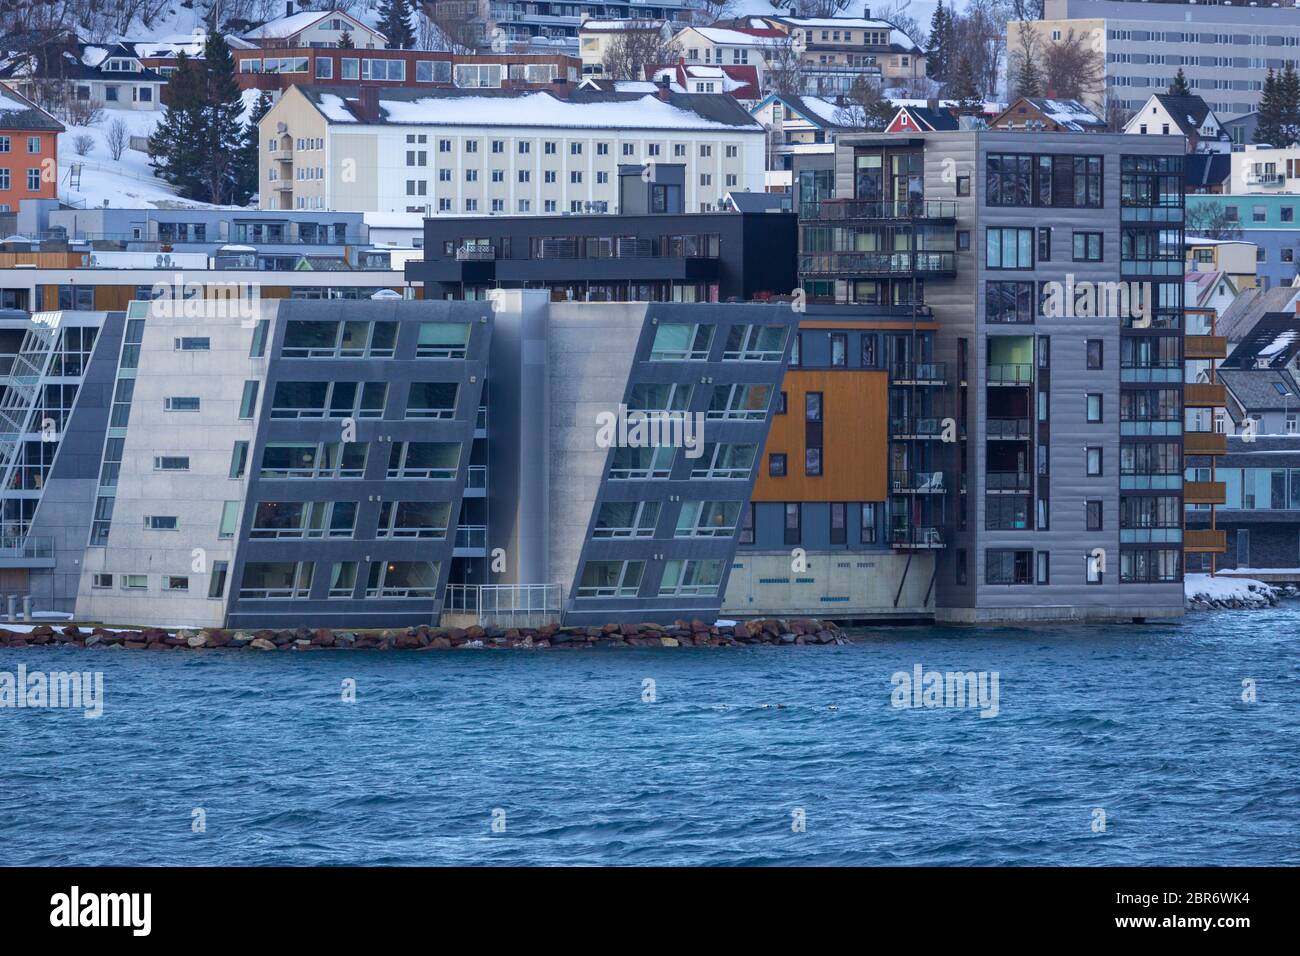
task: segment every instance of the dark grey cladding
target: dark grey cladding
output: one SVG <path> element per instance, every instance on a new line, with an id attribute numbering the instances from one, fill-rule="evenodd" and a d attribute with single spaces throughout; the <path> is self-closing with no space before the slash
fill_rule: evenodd
<path id="1" fill-rule="evenodd" d="M 268 352 L 271 357 L 256 438 L 249 457 L 249 482 L 237 556 L 232 569 L 228 624 L 233 627 L 284 626 L 383 627 L 437 622 L 448 579 L 493 326 L 492 308 L 487 302 L 373 301 L 284 302 L 280 306 Z M 355 442 L 367 445 L 363 477 L 355 479 L 262 477 L 262 465 L 268 445 L 286 442 L 308 444 L 340 441 L 343 422 L 337 418 L 278 418 L 274 408 L 278 385 L 290 382 L 382 382 L 388 385 L 382 418 L 355 418 Z M 285 357 L 282 353 L 288 323 L 298 321 L 397 322 L 397 333 L 393 357 L 331 358 Z M 259 502 L 356 502 L 355 531 L 350 537 L 283 540 L 251 536 Z M 290 600 L 241 599 L 241 582 L 250 563 L 314 561 L 314 572 L 308 597 Z M 388 479 L 389 455 L 395 443 L 405 441 L 458 443 L 461 451 L 454 479 Z M 449 507 L 448 526 L 444 538 L 378 536 L 377 526 L 383 502 L 445 502 Z M 370 568 L 386 562 L 437 562 L 438 578 L 431 597 L 367 597 Z M 458 387 L 453 419 L 406 419 L 408 396 L 412 383 L 455 383 Z M 422 323 L 468 323 L 470 332 L 464 358 L 416 358 Z M 350 596 L 328 598 L 333 565 L 356 562 L 356 577 Z"/>
<path id="2" fill-rule="evenodd" d="M 635 385 L 675 383 L 693 387 L 688 412 L 706 414 L 716 386 L 752 384 L 772 387 L 766 415 L 757 421 L 706 421 L 703 442 L 753 445 L 756 453 L 746 476 L 733 479 L 692 478 L 692 471 L 702 468 L 706 457 L 690 459 L 678 448 L 668 479 L 610 479 L 610 471 L 617 449 L 610 447 L 574 578 L 568 589 L 564 623 L 592 625 L 636 621 L 667 623 L 679 618 L 699 618 L 711 623 L 718 615 L 737 547 L 740 517 L 729 535 L 718 537 L 675 537 L 679 515 L 688 501 L 737 502 L 741 512 L 749 500 L 800 316 L 789 304 L 725 304 L 711 305 L 649 304 L 622 399 L 627 406 Z M 593 537 L 602 504 L 622 502 L 653 502 L 659 509 L 653 537 L 617 539 Z M 705 361 L 652 361 L 650 357 L 657 330 L 666 322 L 715 327 Z M 643 567 L 635 597 L 582 597 L 584 568 L 593 561 L 640 561 Z M 784 349 L 777 361 L 723 360 L 732 328 L 762 325 L 784 328 Z M 722 573 L 715 592 L 700 594 L 659 594 L 665 568 L 671 561 L 719 561 Z"/>

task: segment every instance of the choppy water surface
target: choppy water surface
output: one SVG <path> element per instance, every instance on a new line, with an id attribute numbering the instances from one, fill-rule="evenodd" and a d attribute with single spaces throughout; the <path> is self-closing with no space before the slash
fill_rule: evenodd
<path id="1" fill-rule="evenodd" d="M 105 715 L 90 721 L 74 711 L 0 710 L 0 864 L 1263 864 L 1300 862 L 1299 605 L 1273 611 L 1193 614 L 1177 625 L 1039 629 L 872 629 L 847 647 L 647 650 L 274 653 L 0 650 L 0 671 L 94 669 L 105 672 Z M 927 669 L 999 672 L 999 715 L 988 720 L 969 710 L 891 707 L 891 675 L 920 663 Z M 1258 702 L 1241 701 L 1245 678 L 1256 680 Z M 206 832 L 191 832 L 194 808 L 206 813 Z M 340 699 L 347 678 L 356 680 L 356 704 Z M 504 811 L 505 832 L 492 832 L 493 810 Z M 807 831 L 792 832 L 797 809 L 803 809 Z M 1098 808 L 1106 814 L 1105 833 L 1093 832 Z M 643 701 L 647 678 L 654 681 L 654 703 Z"/>

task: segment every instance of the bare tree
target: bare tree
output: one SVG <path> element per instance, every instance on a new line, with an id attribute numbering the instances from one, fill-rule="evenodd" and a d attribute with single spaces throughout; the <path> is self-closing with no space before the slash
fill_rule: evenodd
<path id="1" fill-rule="evenodd" d="M 765 66 L 763 74 L 764 93 L 778 93 L 786 95 L 802 95 L 805 91 L 805 70 L 802 53 L 802 47 L 791 37 L 787 36 L 773 42 L 765 52 Z"/>
<path id="2" fill-rule="evenodd" d="M 489 36 L 485 32 L 485 25 L 481 17 L 477 0 L 424 0 L 422 7 L 423 16 L 431 25 L 427 32 L 429 44 L 425 49 L 441 49 L 456 53 L 474 53 L 487 43 L 494 52 L 506 52 L 509 41 L 504 31 L 498 27 Z M 421 26 L 420 34 L 427 33 Z"/>
<path id="3" fill-rule="evenodd" d="M 966 15 L 953 15 L 953 46 L 967 62 L 971 81 L 979 95 L 990 98 L 996 96 L 1001 82 L 1002 70 L 1006 55 L 1006 24 L 1009 18 L 1008 0 L 970 0 Z M 956 99 L 950 89 L 954 81 L 950 78 L 943 95 Z"/>
<path id="4" fill-rule="evenodd" d="M 1228 219 L 1223 206 L 1216 202 L 1187 204 L 1185 212 L 1185 229 L 1188 236 L 1197 236 L 1218 240 L 1236 240 L 1242 238 L 1242 231 L 1238 223 Z"/>
<path id="5" fill-rule="evenodd" d="M 910 10 L 911 0 L 888 0 L 878 6 L 874 4 L 871 6 L 872 18 L 886 22 L 897 29 L 905 35 L 923 51 L 927 45 L 927 34 Z"/>
<path id="6" fill-rule="evenodd" d="M 633 28 L 621 30 L 607 46 L 602 63 L 604 74 L 613 80 L 637 80 L 650 77 L 644 76 L 645 67 L 674 63 L 678 56 L 678 49 L 673 40 L 660 29 L 660 25 L 652 21 L 645 21 L 645 29 Z M 623 21 L 626 26 L 636 21 Z"/>
<path id="7" fill-rule="evenodd" d="M 76 155 L 84 157 L 93 151 L 95 144 L 95 138 L 88 134 L 79 134 L 73 138 L 73 148 Z"/>
<path id="8" fill-rule="evenodd" d="M 732 16 L 736 6 L 737 0 L 687 0 L 684 12 L 689 15 L 685 18 L 689 23 L 700 25 L 708 25 Z"/>
<path id="9" fill-rule="evenodd" d="M 1028 22 L 1021 21 L 1019 25 L 1015 49 L 1008 56 L 1007 81 L 1009 101 L 1020 97 L 1038 97 L 1043 95 L 1043 80 L 1041 66 L 1041 45 L 1038 33 Z"/>
<path id="10" fill-rule="evenodd" d="M 884 131 L 897 109 L 883 96 L 877 84 L 865 76 L 859 76 L 854 81 L 848 93 L 842 97 L 833 116 L 836 123 L 840 125 L 871 132 Z"/>
<path id="11" fill-rule="evenodd" d="M 106 144 L 114 162 L 119 161 L 129 142 L 129 131 L 127 123 L 119 116 L 111 122 L 106 133 Z"/>
<path id="12" fill-rule="evenodd" d="M 1103 117 L 1106 122 L 1107 132 L 1122 133 L 1134 113 L 1123 107 L 1122 102 L 1119 98 L 1108 93 L 1103 109 Z"/>
<path id="13" fill-rule="evenodd" d="M 1082 36 L 1071 29 L 1060 39 L 1049 43 L 1043 50 L 1043 82 L 1045 93 L 1051 97 L 1065 99 L 1096 99 L 1104 90 L 1104 62 L 1100 52 L 1088 44 Z"/>
<path id="14" fill-rule="evenodd" d="M 847 8 L 852 0 L 768 0 L 777 11 L 787 15 L 797 7 L 798 13 L 801 17 L 822 18 L 833 17 Z"/>

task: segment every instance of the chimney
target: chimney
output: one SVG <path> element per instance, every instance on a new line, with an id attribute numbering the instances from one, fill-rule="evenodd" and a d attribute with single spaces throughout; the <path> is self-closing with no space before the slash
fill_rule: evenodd
<path id="1" fill-rule="evenodd" d="M 869 5 L 864 5 L 864 19 L 870 20 L 872 18 L 871 13 L 871 9 Z"/>
<path id="2" fill-rule="evenodd" d="M 285 5 L 285 16 L 288 17 L 293 16 L 294 12 L 294 5 L 293 0 L 286 0 Z"/>
<path id="3" fill-rule="evenodd" d="M 660 77 L 657 83 L 656 96 L 663 101 L 668 101 L 671 95 L 671 83 L 669 73 L 663 73 Z"/>
<path id="4" fill-rule="evenodd" d="M 378 89 L 374 86 L 363 86 L 359 88 L 358 98 L 356 102 L 356 110 L 362 122 L 367 123 L 374 123 L 379 121 L 379 110 Z"/>

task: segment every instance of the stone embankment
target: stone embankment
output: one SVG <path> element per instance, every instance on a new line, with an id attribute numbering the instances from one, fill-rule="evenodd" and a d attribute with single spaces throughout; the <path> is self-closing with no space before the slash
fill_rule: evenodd
<path id="1" fill-rule="evenodd" d="M 477 648 L 564 649 L 616 647 L 720 647 L 754 645 L 792 646 L 845 644 L 847 640 L 840 628 L 829 622 L 807 619 L 770 619 L 709 624 L 700 620 L 676 621 L 673 625 L 643 624 L 607 624 L 601 627 L 564 627 L 549 625 L 533 628 L 448 628 L 423 625 L 403 629 L 373 630 L 316 629 L 236 631 L 213 629 L 171 631 L 162 629 L 123 630 L 83 629 L 75 625 L 56 627 L 41 624 L 24 633 L 0 629 L 0 647 L 23 648 L 33 646 L 59 645 L 95 648 L 162 651 L 219 648 L 270 651 L 313 651 L 329 649 L 438 650 Z"/>
<path id="2" fill-rule="evenodd" d="M 1185 578 L 1185 607 L 1190 610 L 1259 609 L 1278 606 L 1281 600 L 1294 598 L 1300 595 L 1300 589 L 1293 585 L 1273 585 L 1252 579 L 1221 576 L 1212 577 L 1204 574 L 1187 574 Z"/>

